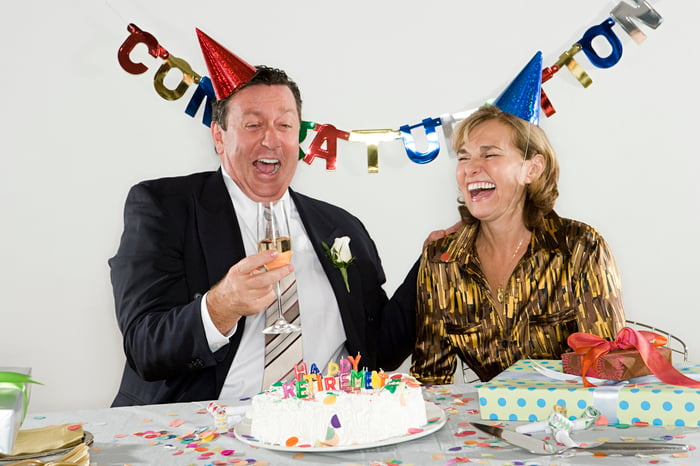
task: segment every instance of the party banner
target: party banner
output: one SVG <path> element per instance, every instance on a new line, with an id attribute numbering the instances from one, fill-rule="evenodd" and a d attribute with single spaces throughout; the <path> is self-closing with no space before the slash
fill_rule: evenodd
<path id="1" fill-rule="evenodd" d="M 437 118 L 429 117 L 423 118 L 420 123 L 401 125 L 399 129 L 369 129 L 344 131 L 329 123 L 302 122 L 299 138 L 300 143 L 307 139 L 309 130 L 316 133 L 305 152 L 300 148 L 299 159 L 311 164 L 316 159 L 323 159 L 327 170 L 336 170 L 337 141 L 341 139 L 366 144 L 368 173 L 379 173 L 379 142 L 402 139 L 408 159 L 418 164 L 425 164 L 434 160 L 442 150 L 437 131 L 439 127 L 448 146 L 447 152 L 454 155 L 451 146 L 452 125 L 468 116 L 473 109 L 453 114 L 446 113 Z M 585 89 L 594 81 L 574 57 L 581 52 L 593 66 L 603 69 L 610 68 L 618 64 L 622 57 L 623 45 L 613 28 L 616 24 L 639 45 L 647 38 L 637 24 L 641 23 L 656 30 L 664 18 L 645 0 L 633 0 L 634 5 L 621 0 L 610 12 L 610 16 L 599 24 L 591 25 L 569 49 L 561 53 L 557 62 L 542 70 L 542 86 L 565 67 Z M 132 74 L 143 74 L 149 69 L 145 64 L 133 62 L 130 55 L 136 45 L 145 44 L 150 55 L 163 61 L 155 73 L 153 82 L 155 90 L 163 99 L 173 101 L 182 98 L 193 84 L 197 86 L 185 108 L 185 113 L 193 118 L 202 107 L 202 123 L 210 127 L 212 115 L 211 105 L 216 96 L 210 79 L 195 72 L 185 60 L 175 56 L 165 49 L 153 35 L 130 23 L 127 27 L 129 35 L 118 49 L 118 61 L 124 70 Z M 541 91 L 540 104 L 545 116 L 550 117 L 556 113 L 555 107 L 543 87 Z M 600 37 L 606 40 L 612 50 L 607 56 L 600 56 L 593 46 L 593 41 Z M 166 86 L 165 77 L 174 69 L 182 75 L 180 81 L 174 88 Z M 413 131 L 424 131 L 428 147 L 424 150 L 417 149 Z"/>

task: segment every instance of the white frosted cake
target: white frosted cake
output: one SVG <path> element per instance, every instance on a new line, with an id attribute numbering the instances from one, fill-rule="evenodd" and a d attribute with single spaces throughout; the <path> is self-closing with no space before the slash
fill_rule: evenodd
<path id="1" fill-rule="evenodd" d="M 426 408 L 420 384 L 413 378 L 404 374 L 387 375 L 382 373 L 351 370 L 334 377 L 324 377 L 319 374 L 301 374 L 296 381 L 276 384 L 253 398 L 251 413 L 251 436 L 262 442 L 291 447 L 317 446 L 333 446 L 371 443 L 392 437 L 420 432 L 427 423 Z"/>

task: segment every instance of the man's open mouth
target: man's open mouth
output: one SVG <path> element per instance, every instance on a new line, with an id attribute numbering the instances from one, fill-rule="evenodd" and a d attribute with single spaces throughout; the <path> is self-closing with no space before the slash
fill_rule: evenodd
<path id="1" fill-rule="evenodd" d="M 278 171 L 280 167 L 280 163 L 278 159 L 259 159 L 255 160 L 253 164 L 257 171 L 267 175 L 273 175 Z"/>

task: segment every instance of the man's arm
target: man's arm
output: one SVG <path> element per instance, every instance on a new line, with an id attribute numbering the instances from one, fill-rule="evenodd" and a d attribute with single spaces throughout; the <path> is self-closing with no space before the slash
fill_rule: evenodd
<path id="1" fill-rule="evenodd" d="M 396 290 L 391 298 L 384 308 L 380 324 L 381 329 L 378 356 L 378 366 L 385 370 L 395 370 L 412 354 L 416 339 L 416 291 L 417 277 L 420 260 L 417 260 L 414 264 L 401 285 Z"/>
<path id="2" fill-rule="evenodd" d="M 205 258 L 200 250 L 198 235 L 186 235 L 184 231 L 193 229 L 192 212 L 187 211 L 188 203 L 170 200 L 166 205 L 151 185 L 143 183 L 133 187 L 127 198 L 124 219 L 124 230 L 118 252 L 110 262 L 118 324 L 123 334 L 124 350 L 129 364 L 144 380 L 160 380 L 216 365 L 220 360 L 211 351 L 202 320 L 202 296 L 208 283 L 203 279 Z M 276 298 L 272 286 L 294 269 L 291 265 L 262 273 L 264 265 L 274 259 L 275 250 L 243 258 L 229 268 L 222 279 L 206 292 L 207 307 L 212 322 L 222 334 L 227 334 L 236 326 L 242 316 L 257 314 Z M 185 259 L 186 248 L 190 251 Z"/>
<path id="3" fill-rule="evenodd" d="M 200 296 L 191 295 L 187 281 L 183 254 L 182 225 L 178 225 L 172 214 L 163 208 L 147 185 L 139 184 L 131 189 L 126 200 L 124 216 L 124 229 L 117 254 L 109 260 L 118 324 L 123 335 L 123 345 L 128 364 L 145 380 L 158 380 L 217 364 L 206 341 L 200 314 Z"/>

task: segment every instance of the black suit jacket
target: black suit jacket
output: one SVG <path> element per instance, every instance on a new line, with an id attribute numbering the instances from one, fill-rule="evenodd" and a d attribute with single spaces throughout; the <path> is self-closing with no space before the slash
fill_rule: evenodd
<path id="1" fill-rule="evenodd" d="M 117 254 L 109 260 L 118 322 L 122 334 L 126 361 L 120 388 L 112 406 L 136 405 L 217 399 L 241 339 L 245 323 L 244 317 L 228 344 L 213 354 L 209 349 L 200 316 L 200 301 L 203 294 L 226 274 L 229 268 L 245 256 L 241 232 L 220 171 L 147 181 L 138 184 L 130 190 L 125 204 L 124 229 Z M 415 300 L 415 266 L 390 302 L 382 287 L 385 277 L 376 247 L 362 223 L 345 210 L 289 190 L 337 299 L 347 339 L 346 346 L 349 354 L 362 354 L 362 364 L 371 369 L 395 369 L 409 353 L 409 347 L 392 344 L 397 328 L 388 328 L 387 343 L 382 343 L 382 319 L 386 310 L 387 316 L 412 314 Z M 326 257 L 321 242 L 331 244 L 339 236 L 349 236 L 354 262 L 348 269 L 350 294 L 346 289 L 340 273 Z M 398 339 L 412 342 L 414 328 L 402 329 Z"/>

